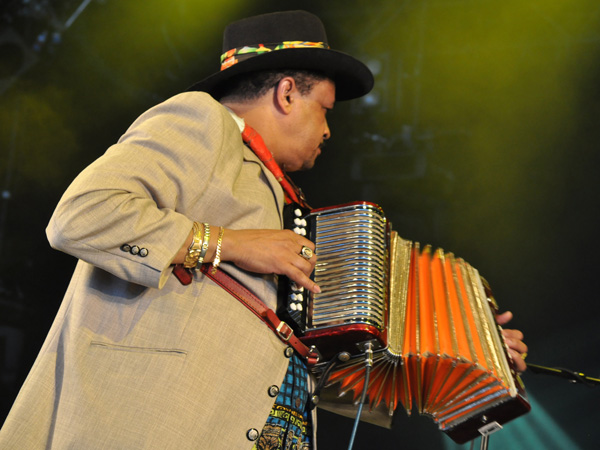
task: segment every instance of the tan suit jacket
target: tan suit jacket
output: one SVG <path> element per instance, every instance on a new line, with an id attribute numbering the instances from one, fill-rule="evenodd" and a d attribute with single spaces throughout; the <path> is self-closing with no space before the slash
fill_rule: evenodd
<path id="1" fill-rule="evenodd" d="M 171 273 L 170 262 L 187 237 L 194 220 L 235 229 L 282 227 L 283 192 L 274 177 L 242 142 L 239 129 L 228 111 L 206 94 L 191 92 L 178 95 L 144 113 L 115 145 L 76 178 L 62 198 L 46 231 L 52 246 L 80 258 L 74 275 L 52 328 L 0 434 L 0 449 L 240 449 L 253 447 L 246 436 L 248 429 L 262 429 L 274 400 L 268 394 L 270 385 L 281 385 L 289 360 L 284 355 L 285 347 L 263 323 L 238 302 L 199 273 L 191 285 L 183 287 Z M 247 274 L 224 262 L 223 269 L 233 273 L 274 309 L 276 304 L 276 277 Z"/>

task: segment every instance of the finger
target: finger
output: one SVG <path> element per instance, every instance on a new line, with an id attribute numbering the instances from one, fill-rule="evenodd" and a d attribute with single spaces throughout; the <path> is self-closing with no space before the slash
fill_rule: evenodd
<path id="1" fill-rule="evenodd" d="M 314 293 L 317 294 L 321 292 L 320 288 L 314 281 L 310 279 L 308 275 L 301 270 L 293 266 L 290 266 L 290 270 L 285 274 L 289 279 L 293 281 L 297 284 Z"/>
<path id="2" fill-rule="evenodd" d="M 293 233 L 297 238 L 299 238 L 298 242 L 299 242 L 301 246 L 306 246 L 310 248 L 314 251 L 315 249 L 315 243 L 303 236 Z"/>
<path id="3" fill-rule="evenodd" d="M 300 251 L 300 247 L 304 245 L 309 247 L 314 250 L 315 244 L 307 238 L 288 229 L 278 231 L 283 238 L 290 241 L 290 242 L 294 242 L 298 244 L 298 252 Z"/>
<path id="4" fill-rule="evenodd" d="M 510 329 L 502 329 L 502 335 L 506 338 L 508 338 L 516 340 L 521 340 L 521 342 L 524 338 L 524 335 L 520 330 Z"/>
<path id="5" fill-rule="evenodd" d="M 528 349 L 527 345 L 523 342 L 519 340 L 509 339 L 505 339 L 506 343 L 509 348 L 518 352 L 522 354 L 527 353 Z"/>
<path id="6" fill-rule="evenodd" d="M 523 355 L 513 350 L 509 349 L 509 354 L 510 354 L 515 365 L 515 367 L 518 372 L 522 372 L 526 371 L 527 367 L 525 360 L 523 359 Z"/>
<path id="7" fill-rule="evenodd" d="M 313 254 L 310 259 L 308 259 L 300 254 L 295 254 L 290 257 L 289 263 L 303 272 L 308 276 L 313 272 L 316 262 L 317 257 Z"/>
<path id="8" fill-rule="evenodd" d="M 499 325 L 504 325 L 511 321 L 513 317 L 513 316 L 512 312 L 508 311 L 505 312 L 496 316 L 496 320 Z"/>
<path id="9" fill-rule="evenodd" d="M 295 236 L 298 237 L 294 240 L 295 244 L 293 245 L 297 246 L 294 250 L 299 254 L 303 254 L 303 249 L 307 248 L 309 253 L 314 253 L 316 249 L 316 245 L 311 241 L 301 236 L 297 235 Z"/>

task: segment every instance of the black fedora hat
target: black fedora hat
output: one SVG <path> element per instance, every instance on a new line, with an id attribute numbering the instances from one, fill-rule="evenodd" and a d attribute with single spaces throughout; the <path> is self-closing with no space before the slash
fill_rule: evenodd
<path id="1" fill-rule="evenodd" d="M 190 87 L 189 90 L 204 91 L 218 97 L 229 80 L 240 75 L 261 70 L 311 70 L 323 73 L 336 83 L 336 100 L 347 100 L 363 96 L 371 90 L 374 82 L 372 73 L 366 65 L 348 54 L 330 49 L 328 45 L 326 33 L 322 22 L 318 17 L 305 11 L 287 11 L 260 15 L 233 22 L 225 28 L 223 40 L 223 53 L 221 57 L 221 70 Z"/>

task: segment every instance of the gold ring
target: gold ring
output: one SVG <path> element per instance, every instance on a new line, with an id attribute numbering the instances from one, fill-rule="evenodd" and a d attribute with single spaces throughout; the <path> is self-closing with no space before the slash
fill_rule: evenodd
<path id="1" fill-rule="evenodd" d="M 523 353 L 521 355 L 522 360 L 525 360 L 528 354 L 527 353 L 527 352 Z"/>
<path id="2" fill-rule="evenodd" d="M 311 259 L 313 255 L 313 251 L 308 247 L 303 245 L 300 253 L 300 257 L 301 256 L 307 260 L 309 260 Z"/>

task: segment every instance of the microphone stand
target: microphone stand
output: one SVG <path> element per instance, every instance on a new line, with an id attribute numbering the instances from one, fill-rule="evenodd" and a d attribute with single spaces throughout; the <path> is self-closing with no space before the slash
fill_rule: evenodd
<path id="1" fill-rule="evenodd" d="M 563 368 L 552 368 L 528 363 L 527 367 L 532 373 L 539 374 L 546 374 L 555 376 L 566 379 L 572 383 L 579 383 L 584 384 L 590 387 L 594 387 L 600 384 L 600 379 L 587 376 L 582 373 Z"/>

